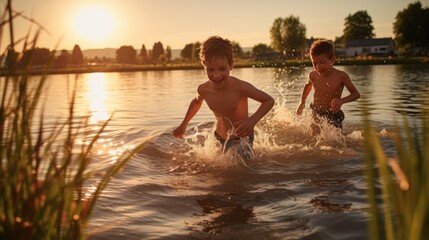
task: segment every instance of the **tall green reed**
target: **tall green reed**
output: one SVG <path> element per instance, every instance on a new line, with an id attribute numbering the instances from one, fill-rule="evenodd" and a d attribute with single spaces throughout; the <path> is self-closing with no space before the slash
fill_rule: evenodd
<path id="1" fill-rule="evenodd" d="M 144 143 L 130 151 L 123 154 L 114 164 L 109 166 L 103 175 L 98 176 L 93 161 L 92 152 L 94 145 L 107 126 L 110 119 L 105 122 L 95 134 L 88 126 L 88 117 L 81 121 L 75 115 L 76 92 L 75 88 L 71 89 L 71 94 L 68 115 L 65 120 L 57 121 L 54 127 L 47 130 L 44 120 L 42 97 L 46 92 L 46 75 L 28 77 L 32 68 L 31 61 L 18 70 L 17 65 L 18 59 L 13 59 L 12 65 L 8 66 L 7 73 L 0 82 L 0 239 L 84 239 L 86 235 L 86 227 L 95 205 L 112 178 Z M 2 21 L 0 27 L 0 41 L 5 28 L 9 27 L 9 38 L 8 49 L 13 51 L 16 44 L 13 29 L 14 19 L 23 15 L 13 11 L 9 0 L 2 13 Z M 20 40 L 23 44 L 23 50 L 35 48 L 40 30 L 30 39 L 29 34 Z M 90 184 L 95 184 L 95 191 L 89 195 L 87 189 Z M 86 139 L 86 144 L 78 144 L 79 139 Z"/>
<path id="2" fill-rule="evenodd" d="M 367 195 L 369 203 L 369 226 L 371 239 L 406 240 L 420 240 L 429 239 L 429 157 L 429 109 L 424 109 L 418 118 L 414 118 L 410 127 L 410 118 L 404 116 L 402 123 L 396 123 L 390 137 L 396 148 L 396 156 L 386 156 L 379 137 L 371 123 L 369 114 L 365 109 L 364 134 L 366 150 L 365 167 L 365 175 L 367 183 Z"/>

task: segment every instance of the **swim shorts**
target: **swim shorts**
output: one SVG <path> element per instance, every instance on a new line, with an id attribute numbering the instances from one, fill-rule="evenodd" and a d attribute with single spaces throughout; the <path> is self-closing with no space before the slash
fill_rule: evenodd
<path id="1" fill-rule="evenodd" d="M 254 135 L 252 132 L 252 134 L 248 136 L 248 141 L 247 143 L 243 143 L 241 139 L 241 138 L 228 139 L 226 142 L 215 130 L 214 135 L 216 139 L 217 139 L 224 149 L 225 152 L 232 148 L 232 147 L 237 146 L 237 152 L 244 160 L 248 160 L 253 156 L 253 152 L 252 148 L 254 139 Z"/>
<path id="2" fill-rule="evenodd" d="M 342 128 L 342 123 L 345 117 L 344 113 L 342 110 L 335 112 L 317 107 L 316 107 L 312 104 L 311 103 L 310 108 L 311 108 L 313 113 L 313 117 L 316 123 L 320 123 L 321 122 L 321 118 L 327 119 L 328 122 L 338 128 Z"/>

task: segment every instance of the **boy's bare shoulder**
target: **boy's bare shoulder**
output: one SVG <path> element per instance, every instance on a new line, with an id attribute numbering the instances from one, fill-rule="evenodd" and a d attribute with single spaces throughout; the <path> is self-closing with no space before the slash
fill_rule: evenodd
<path id="1" fill-rule="evenodd" d="M 236 77 L 231 76 L 231 80 L 232 79 L 234 83 L 242 85 L 252 85 L 251 83 L 245 80 L 240 79 Z"/>
<path id="2" fill-rule="evenodd" d="M 240 90 L 252 89 L 254 87 L 250 82 L 234 77 L 231 76 L 231 85 L 230 87 L 231 89 Z"/>
<path id="3" fill-rule="evenodd" d="M 197 87 L 199 88 L 206 88 L 210 86 L 211 86 L 210 81 L 205 81 L 207 82 L 202 83 Z"/>
<path id="4" fill-rule="evenodd" d="M 334 73 L 339 76 L 348 76 L 348 74 L 344 71 L 340 70 L 336 68 L 333 68 Z"/>
<path id="5" fill-rule="evenodd" d="M 205 93 L 210 90 L 211 85 L 209 81 L 207 81 L 201 84 L 197 87 L 197 91 L 200 95 Z"/>
<path id="6" fill-rule="evenodd" d="M 334 77 L 341 80 L 348 80 L 350 79 L 348 74 L 345 71 L 339 70 L 335 68 L 333 68 L 334 72 Z"/>
<path id="7" fill-rule="evenodd" d="M 245 81 L 233 76 L 229 76 L 229 77 L 231 81 L 231 82 L 236 83 L 240 83 L 240 84 L 244 82 L 247 82 Z"/>
<path id="8" fill-rule="evenodd" d="M 308 74 L 308 79 L 311 80 L 315 79 L 319 74 L 318 73 L 316 70 L 311 70 Z"/>

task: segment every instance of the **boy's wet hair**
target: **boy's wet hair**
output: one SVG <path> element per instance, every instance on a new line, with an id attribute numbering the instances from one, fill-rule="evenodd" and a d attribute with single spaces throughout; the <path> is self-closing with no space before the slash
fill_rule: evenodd
<path id="1" fill-rule="evenodd" d="M 324 54 L 325 54 L 329 57 L 333 57 L 334 55 L 334 46 L 331 41 L 325 40 L 316 40 L 311 46 L 310 50 L 310 54 L 313 55 L 318 56 Z"/>
<path id="2" fill-rule="evenodd" d="M 232 65 L 233 63 L 233 49 L 232 42 L 227 39 L 224 39 L 218 36 L 210 36 L 201 46 L 201 48 L 199 53 L 200 59 L 203 64 L 216 58 L 226 58 L 229 64 Z"/>

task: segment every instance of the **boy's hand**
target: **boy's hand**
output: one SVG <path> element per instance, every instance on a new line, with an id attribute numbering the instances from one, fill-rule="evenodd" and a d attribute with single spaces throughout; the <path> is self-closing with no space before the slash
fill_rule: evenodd
<path id="1" fill-rule="evenodd" d="M 341 99 L 337 98 L 334 98 L 331 102 L 331 111 L 337 112 L 337 111 L 341 110 L 341 107 L 343 103 L 342 103 Z"/>
<path id="2" fill-rule="evenodd" d="M 300 103 L 297 108 L 296 110 L 296 114 L 299 115 L 301 115 L 303 110 L 305 106 L 305 103 Z"/>
<path id="3" fill-rule="evenodd" d="M 186 126 L 184 126 L 180 125 L 180 126 L 176 128 L 173 132 L 173 135 L 177 138 L 181 138 L 179 139 L 183 138 L 183 134 L 184 134 L 186 130 Z"/>
<path id="4" fill-rule="evenodd" d="M 252 133 L 253 133 L 255 124 L 252 120 L 251 118 L 246 118 L 235 123 L 236 127 L 234 134 L 239 137 L 243 137 L 248 136 Z"/>

